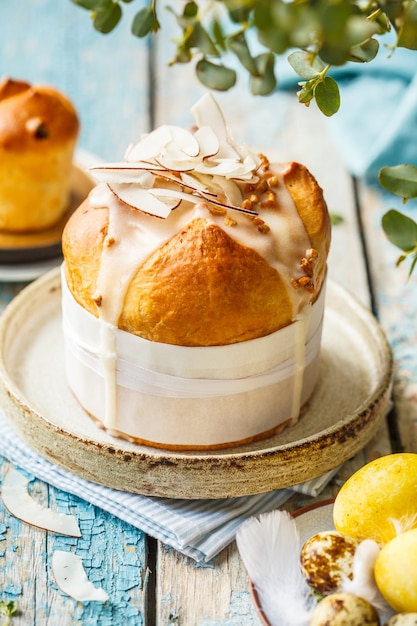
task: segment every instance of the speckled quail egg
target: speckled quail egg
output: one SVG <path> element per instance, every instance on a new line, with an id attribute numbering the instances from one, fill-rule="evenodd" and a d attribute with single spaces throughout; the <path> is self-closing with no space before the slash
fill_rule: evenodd
<path id="1" fill-rule="evenodd" d="M 352 578 L 352 567 L 354 555 L 359 542 L 355 539 L 336 531 L 324 531 L 316 534 L 306 541 L 302 548 L 300 556 L 301 568 L 308 584 L 313 590 L 323 595 L 327 595 L 340 589 L 342 579 L 345 577 Z"/>
<path id="2" fill-rule="evenodd" d="M 417 626 L 417 613 L 400 613 L 402 614 L 397 614 L 389 619 L 384 626 Z"/>
<path id="3" fill-rule="evenodd" d="M 380 622 L 378 614 L 375 608 L 368 602 L 358 596 L 346 593 L 336 593 L 327 596 L 320 601 L 314 611 L 309 626 L 380 626 Z"/>

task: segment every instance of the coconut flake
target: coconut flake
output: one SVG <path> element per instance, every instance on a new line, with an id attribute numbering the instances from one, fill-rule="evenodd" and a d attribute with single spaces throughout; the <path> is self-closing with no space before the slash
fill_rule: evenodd
<path id="1" fill-rule="evenodd" d="M 172 209 L 179 205 L 176 198 L 170 205 L 169 201 L 165 202 L 159 200 L 147 190 L 138 187 L 132 184 L 118 183 L 116 184 L 109 184 L 108 187 L 117 198 L 122 202 L 133 208 L 157 216 L 155 217 L 165 218 L 169 215 Z"/>
<path id="2" fill-rule="evenodd" d="M 118 183 L 132 183 L 137 184 L 144 188 L 152 187 L 155 177 L 153 173 L 149 171 L 150 165 L 146 164 L 146 167 L 137 167 L 136 165 L 126 164 L 109 164 L 105 166 L 97 166 L 89 169 L 97 182 Z"/>
<path id="3" fill-rule="evenodd" d="M 71 552 L 56 550 L 52 556 L 52 571 L 57 585 L 64 593 L 76 600 L 81 602 L 96 601 L 104 602 L 108 600 L 108 594 L 101 588 L 96 588 L 88 578 L 85 571 L 80 557 Z"/>
<path id="4" fill-rule="evenodd" d="M 171 210 L 176 208 L 181 200 L 196 202 L 201 198 L 228 209 L 257 215 L 255 211 L 241 210 L 242 192 L 237 183 L 251 182 L 256 183 L 259 179 L 256 173 L 261 163 L 260 158 L 249 150 L 246 146 L 240 146 L 233 141 L 226 125 L 221 109 L 211 94 L 207 94 L 191 109 L 199 126 L 193 131 L 174 126 L 164 125 L 147 134 L 136 144 L 130 145 L 125 154 L 126 164 L 116 163 L 98 166 L 92 169 L 92 173 L 99 181 L 107 183 L 112 191 L 120 201 L 132 207 L 157 217 L 167 218 Z M 177 186 L 172 194 L 172 182 Z M 167 184 L 157 181 L 158 177 Z M 162 191 L 165 186 L 170 192 Z"/>
<path id="5" fill-rule="evenodd" d="M 198 142 L 200 147 L 199 155 L 202 159 L 215 156 L 218 152 L 220 147 L 219 139 L 213 129 L 209 126 L 202 126 L 196 130 L 195 135 L 194 135 Z"/>
<path id="6" fill-rule="evenodd" d="M 76 519 L 73 515 L 69 515 L 56 512 L 49 508 L 43 507 L 31 497 L 28 491 L 28 485 L 30 481 L 22 474 L 10 466 L 4 477 L 1 489 L 1 494 L 3 502 L 7 510 L 15 517 L 27 523 L 42 529 L 64 535 L 76 537 L 81 537 L 81 533 Z"/>
<path id="7" fill-rule="evenodd" d="M 208 92 L 190 109 L 199 127 L 209 126 L 217 136 L 220 143 L 225 143 L 229 139 L 225 119 L 221 109 L 214 98 L 211 93 Z"/>

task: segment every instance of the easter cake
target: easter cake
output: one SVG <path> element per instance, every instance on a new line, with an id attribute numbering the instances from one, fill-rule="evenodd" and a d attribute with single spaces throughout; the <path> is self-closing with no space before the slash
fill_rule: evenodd
<path id="1" fill-rule="evenodd" d="M 73 155 L 79 131 L 79 120 L 76 110 L 68 98 L 55 88 L 49 86 L 35 85 L 5 77 L 0 83 L 0 167 L 2 174 L 0 181 L 0 233 L 23 233 L 38 232 L 53 226 L 64 216 L 70 201 L 71 174 Z"/>
<path id="2" fill-rule="evenodd" d="M 110 433 L 143 444 L 170 449 L 216 449 L 245 443 L 270 436 L 298 419 L 317 383 L 327 259 L 330 242 L 330 220 L 321 188 L 307 168 L 298 163 L 274 163 L 233 141 L 218 104 L 208 93 L 192 109 L 197 124 L 190 129 L 167 125 L 159 127 L 128 148 L 123 162 L 103 164 L 90 170 L 98 184 L 71 217 L 63 233 L 62 299 L 67 379 L 72 392 L 86 412 Z"/>

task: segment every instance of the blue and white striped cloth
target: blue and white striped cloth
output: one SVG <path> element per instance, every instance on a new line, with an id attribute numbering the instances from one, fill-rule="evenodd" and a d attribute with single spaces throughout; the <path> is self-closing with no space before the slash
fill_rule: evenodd
<path id="1" fill-rule="evenodd" d="M 238 528 L 247 518 L 268 512 L 281 506 L 296 491 L 303 494 L 317 496 L 336 472 L 337 468 L 320 477 L 294 487 L 256 495 L 226 499 L 195 500 L 173 499 L 145 496 L 118 491 L 83 479 L 47 461 L 23 442 L 0 413 L 0 455 L 35 477 L 57 488 L 77 496 L 131 524 L 137 528 L 199 562 L 208 562 L 234 539 Z"/>

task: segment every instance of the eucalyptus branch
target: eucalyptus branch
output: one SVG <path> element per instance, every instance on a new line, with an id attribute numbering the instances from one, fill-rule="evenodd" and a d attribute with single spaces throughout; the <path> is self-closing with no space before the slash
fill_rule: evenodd
<path id="1" fill-rule="evenodd" d="M 376 58 L 379 48 L 379 38 L 390 31 L 394 33 L 394 44 L 385 47 L 390 51 L 400 47 L 417 50 L 417 0 L 370 0 L 366 3 L 361 0 L 317 0 L 313 2 L 305 0 L 191 0 L 183 3 L 181 12 L 177 13 L 172 7 L 167 7 L 177 22 L 179 34 L 175 41 L 176 48 L 170 64 L 194 62 L 197 77 L 207 88 L 224 91 L 233 87 L 237 80 L 237 73 L 230 61 L 231 57 L 237 60 L 248 76 L 250 89 L 255 95 L 268 95 L 275 90 L 279 81 L 276 70 L 276 58 L 287 53 L 289 63 L 300 80 L 297 95 L 300 102 L 308 107 L 313 100 L 326 116 L 333 116 L 340 108 L 340 94 L 337 80 L 330 75 L 332 68 L 343 66 L 349 62 L 370 63 Z M 417 223 L 396 211 L 389 211 L 383 220 L 383 228 L 389 240 L 402 250 L 398 264 L 411 257 L 411 274 L 417 263 Z M 114 29 L 122 17 L 122 5 L 136 0 L 70 0 L 90 12 L 95 30 L 105 34 Z M 133 36 L 145 37 L 161 29 L 157 14 L 157 0 L 148 0 L 148 4 L 135 14 L 131 29 Z M 410 171 L 403 169 L 413 167 L 405 165 L 393 173 L 387 168 L 381 172 L 381 185 L 407 199 L 416 195 L 409 195 Z M 417 171 L 411 173 L 411 185 L 417 178 Z"/>

